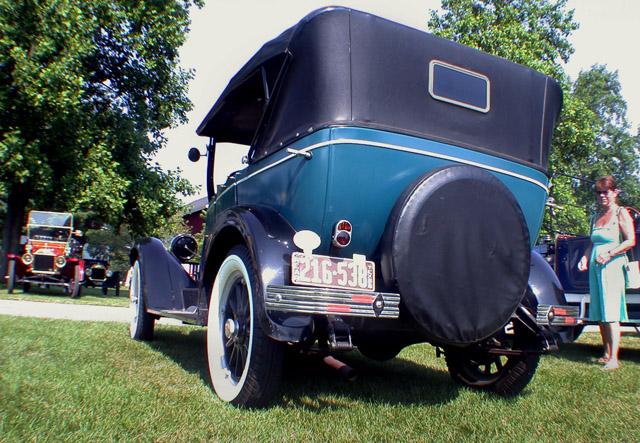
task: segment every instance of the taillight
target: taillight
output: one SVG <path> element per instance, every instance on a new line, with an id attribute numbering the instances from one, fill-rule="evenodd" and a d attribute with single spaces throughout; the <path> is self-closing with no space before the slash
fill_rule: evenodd
<path id="1" fill-rule="evenodd" d="M 334 232 L 332 240 L 333 245 L 340 248 L 343 248 L 349 245 L 351 241 L 352 230 L 352 226 L 350 222 L 346 220 L 339 220 L 334 228 Z"/>

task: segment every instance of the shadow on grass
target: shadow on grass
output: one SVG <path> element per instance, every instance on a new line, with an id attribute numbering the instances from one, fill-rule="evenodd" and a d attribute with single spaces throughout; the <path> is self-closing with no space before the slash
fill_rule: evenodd
<path id="1" fill-rule="evenodd" d="M 356 352 L 347 353 L 337 357 L 358 371 L 358 379 L 352 382 L 341 379 L 336 371 L 325 365 L 318 356 L 297 354 L 293 353 L 286 353 L 284 370 L 279 399 L 274 404 L 283 407 L 303 407 L 309 410 L 322 410 L 347 407 L 354 401 L 363 401 L 378 404 L 423 405 L 435 405 L 451 402 L 459 395 L 460 387 L 453 382 L 446 371 L 423 366 L 402 358 L 397 358 L 389 362 L 381 363 L 366 359 Z M 197 374 L 208 387 L 210 385 L 205 348 L 206 338 L 206 329 L 192 329 L 184 331 L 170 329 L 156 328 L 155 339 L 148 344 L 154 349 L 169 357 L 189 373 Z"/>
<path id="2" fill-rule="evenodd" d="M 562 359 L 578 362 L 591 362 L 595 359 L 601 356 L 603 351 L 601 343 L 588 343 L 576 342 L 574 343 L 562 345 L 559 352 L 548 355 L 553 358 Z M 629 348 L 623 343 L 620 349 L 619 357 L 622 362 L 626 361 L 640 364 L 640 348 Z M 639 336 L 634 332 L 623 332 L 621 336 L 636 338 Z"/>

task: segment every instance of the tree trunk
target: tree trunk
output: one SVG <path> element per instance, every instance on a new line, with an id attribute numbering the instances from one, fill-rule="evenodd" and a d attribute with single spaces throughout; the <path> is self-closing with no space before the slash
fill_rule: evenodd
<path id="1" fill-rule="evenodd" d="M 7 253 L 19 253 L 19 242 L 22 228 L 25 222 L 24 218 L 27 202 L 26 192 L 21 187 L 15 186 L 11 186 L 8 192 L 6 216 L 4 225 L 2 243 L 2 254 L 0 254 L 0 275 L 3 281 L 7 271 Z"/>

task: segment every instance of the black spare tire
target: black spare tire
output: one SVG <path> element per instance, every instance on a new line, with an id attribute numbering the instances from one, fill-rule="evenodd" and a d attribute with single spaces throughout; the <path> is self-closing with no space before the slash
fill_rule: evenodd
<path id="1" fill-rule="evenodd" d="M 522 299 L 527 288 L 530 265 L 530 242 L 528 229 L 518 202 L 506 186 L 490 173 L 472 166 L 451 166 L 425 174 L 405 190 L 394 207 L 382 241 L 382 273 L 386 282 L 397 287 L 404 305 L 432 341 L 449 344 L 469 344 L 489 337 L 506 324 Z"/>

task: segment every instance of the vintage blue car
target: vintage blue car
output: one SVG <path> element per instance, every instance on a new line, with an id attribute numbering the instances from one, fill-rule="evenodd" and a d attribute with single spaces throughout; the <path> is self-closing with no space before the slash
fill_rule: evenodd
<path id="1" fill-rule="evenodd" d="M 153 237 L 139 242 L 132 250 L 131 337 L 141 340 L 152 339 L 155 318 L 164 316 L 207 327 L 207 354 L 213 389 L 222 400 L 241 406 L 266 405 L 278 391 L 285 348 L 329 354 L 357 349 L 365 356 L 378 360 L 392 359 L 407 345 L 429 341 L 444 355 L 452 378 L 462 384 L 506 395 L 518 394 L 532 378 L 542 352 L 555 349 L 565 326 L 575 321 L 552 269 L 532 248 L 540 230 L 549 184 L 547 173 L 548 152 L 562 101 L 561 89 L 553 79 L 508 61 L 366 13 L 336 6 L 315 11 L 262 47 L 231 80 L 196 131 L 210 140 L 207 146 L 209 208 L 198 276 L 192 278 L 180 264 L 194 251 L 192 246 L 170 253 Z M 225 142 L 250 146 L 245 168 L 230 175 L 224 185 L 214 189 L 215 144 Z M 200 152 L 192 150 L 189 157 L 197 161 Z"/>

